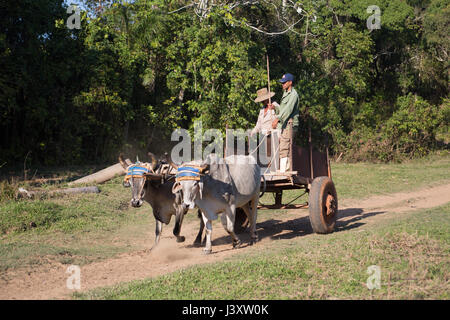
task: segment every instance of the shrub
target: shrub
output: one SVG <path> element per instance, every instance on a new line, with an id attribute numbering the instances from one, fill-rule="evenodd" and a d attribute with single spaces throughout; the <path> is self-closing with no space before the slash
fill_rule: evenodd
<path id="1" fill-rule="evenodd" d="M 399 97 L 396 104 L 394 113 L 384 122 L 373 128 L 363 125 L 353 130 L 348 137 L 346 148 L 346 159 L 353 161 L 399 161 L 407 158 L 420 157 L 439 147 L 448 147 L 449 120 L 450 116 L 449 100 L 445 99 L 443 103 L 439 106 L 433 106 L 419 96 L 408 94 L 409 95 Z"/>
<path id="2" fill-rule="evenodd" d="M 410 94 L 406 96 L 399 97 L 397 101 L 398 109 L 387 122 L 383 129 L 383 134 L 385 138 L 397 153 L 406 154 L 414 157 L 426 155 L 429 151 L 435 147 L 437 143 L 436 138 L 436 134 L 438 129 L 444 121 L 443 110 L 442 108 L 431 105 L 420 97 Z"/>

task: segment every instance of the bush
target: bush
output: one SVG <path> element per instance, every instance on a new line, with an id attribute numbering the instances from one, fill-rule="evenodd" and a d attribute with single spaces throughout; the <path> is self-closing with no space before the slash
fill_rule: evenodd
<path id="1" fill-rule="evenodd" d="M 399 97 L 397 101 L 398 109 L 388 121 L 383 129 L 383 134 L 395 151 L 402 154 L 407 154 L 413 156 L 421 156 L 425 155 L 436 146 L 436 135 L 437 131 L 444 119 L 442 109 L 439 107 L 432 106 L 420 97 L 410 94 L 406 96 Z"/>
<path id="2" fill-rule="evenodd" d="M 419 96 L 408 94 L 409 95 L 399 97 L 396 103 L 395 110 L 391 117 L 385 122 L 372 129 L 364 125 L 355 129 L 350 133 L 346 147 L 346 156 L 347 160 L 358 161 L 400 161 L 407 158 L 420 157 L 439 147 L 448 148 L 449 117 L 450 113 L 449 109 L 449 100 L 447 99 L 439 106 L 433 106 Z"/>

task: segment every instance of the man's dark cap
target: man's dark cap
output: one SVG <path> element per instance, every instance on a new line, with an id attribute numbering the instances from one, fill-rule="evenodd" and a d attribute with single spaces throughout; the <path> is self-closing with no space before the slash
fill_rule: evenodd
<path id="1" fill-rule="evenodd" d="M 288 81 L 292 81 L 293 83 L 294 79 L 294 76 L 292 74 L 288 73 L 284 74 L 286 75 L 283 75 L 282 79 L 278 80 L 282 83 L 284 83 Z"/>

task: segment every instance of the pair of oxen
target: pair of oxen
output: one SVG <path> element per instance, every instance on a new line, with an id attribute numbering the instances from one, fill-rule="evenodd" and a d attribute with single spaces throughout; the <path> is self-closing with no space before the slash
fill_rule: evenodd
<path id="1" fill-rule="evenodd" d="M 257 241 L 256 227 L 257 209 L 261 180 L 261 170 L 253 156 L 235 155 L 224 158 L 219 158 L 213 154 L 203 161 L 197 161 L 176 165 L 166 154 L 165 161 L 157 160 L 153 154 L 149 152 L 150 163 L 137 163 L 128 166 L 120 155 L 119 161 L 127 172 L 123 184 L 127 187 L 131 187 L 132 192 L 131 207 L 141 207 L 145 200 L 152 208 L 156 223 L 154 248 L 159 242 L 163 224 L 169 224 L 171 217 L 175 215 L 175 225 L 172 233 L 177 237 L 177 242 L 185 242 L 185 237 L 180 235 L 184 215 L 197 207 L 200 220 L 200 229 L 194 242 L 194 246 L 201 246 L 203 230 L 206 229 L 206 242 L 203 251 L 206 255 L 212 252 L 211 236 L 212 232 L 212 221 L 217 219 L 219 214 L 223 226 L 232 238 L 233 248 L 241 246 L 241 241 L 234 231 L 234 227 L 237 208 L 242 208 L 248 218 L 251 238 L 250 245 Z M 176 175 L 168 174 L 170 168 L 164 173 L 163 167 L 167 168 L 167 164 L 177 170 Z"/>

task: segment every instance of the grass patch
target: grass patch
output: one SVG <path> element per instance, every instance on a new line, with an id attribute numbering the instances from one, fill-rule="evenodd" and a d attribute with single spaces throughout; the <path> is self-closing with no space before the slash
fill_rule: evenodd
<path id="1" fill-rule="evenodd" d="M 448 216 L 450 205 L 404 214 L 400 217 L 394 217 L 361 232 L 357 228 L 324 236 L 313 234 L 309 236 L 271 242 L 269 246 L 234 256 L 225 262 L 193 267 L 156 278 L 128 283 L 87 292 L 74 294 L 74 298 L 85 299 L 293 299 L 448 299 L 450 290 L 450 267 L 448 263 L 450 255 L 450 240 L 448 234 L 450 223 Z M 381 289 L 370 290 L 365 286 L 368 277 L 367 268 L 372 265 L 381 267 Z"/>
<path id="2" fill-rule="evenodd" d="M 142 249 L 149 242 L 148 233 L 154 223 L 149 204 L 137 209 L 129 207 L 130 190 L 121 187 L 121 178 L 117 178 L 100 186 L 101 194 L 87 194 L 67 195 L 39 200 L 6 201 L 0 204 L 0 272 L 12 268 L 32 266 L 53 261 L 64 263 L 75 263 L 81 265 L 95 261 L 108 258 L 123 252 Z"/>
<path id="3" fill-rule="evenodd" d="M 15 179 L 11 179 L 11 181 L 6 180 L 0 181 L 0 203 L 4 202 L 5 201 L 11 200 L 15 198 L 15 195 L 18 188 L 18 184 L 16 180 Z"/>
<path id="4" fill-rule="evenodd" d="M 381 164 L 367 163 L 331 163 L 332 171 L 332 176 L 338 195 L 338 199 L 359 199 L 368 198 L 374 195 L 388 194 L 398 192 L 406 192 L 450 182 L 450 158 L 445 152 L 444 155 L 432 155 L 425 158 L 412 160 L 402 163 Z M 301 194 L 304 190 L 288 190 L 283 192 L 283 203 L 287 203 L 293 200 Z M 274 194 L 270 193 L 266 193 L 260 200 L 261 203 L 268 204 L 275 204 Z M 308 201 L 308 196 L 307 194 L 294 201 L 294 203 L 304 203 Z"/>
<path id="5" fill-rule="evenodd" d="M 387 194 L 398 192 L 405 192 L 419 189 L 425 186 L 431 186 L 441 184 L 450 180 L 450 159 L 449 155 L 439 156 L 434 155 L 426 158 L 414 160 L 398 164 L 347 163 L 331 163 L 332 175 L 335 183 L 339 198 L 343 199 L 350 198 L 356 199 L 367 198 L 373 195 Z"/>
<path id="6" fill-rule="evenodd" d="M 33 228 L 46 229 L 50 227 L 53 224 L 63 219 L 62 206 L 51 202 L 45 201 L 32 202 L 22 201 L 17 202 L 11 201 L 0 207 L 0 233 L 4 234 L 14 232 L 24 232 Z"/>

